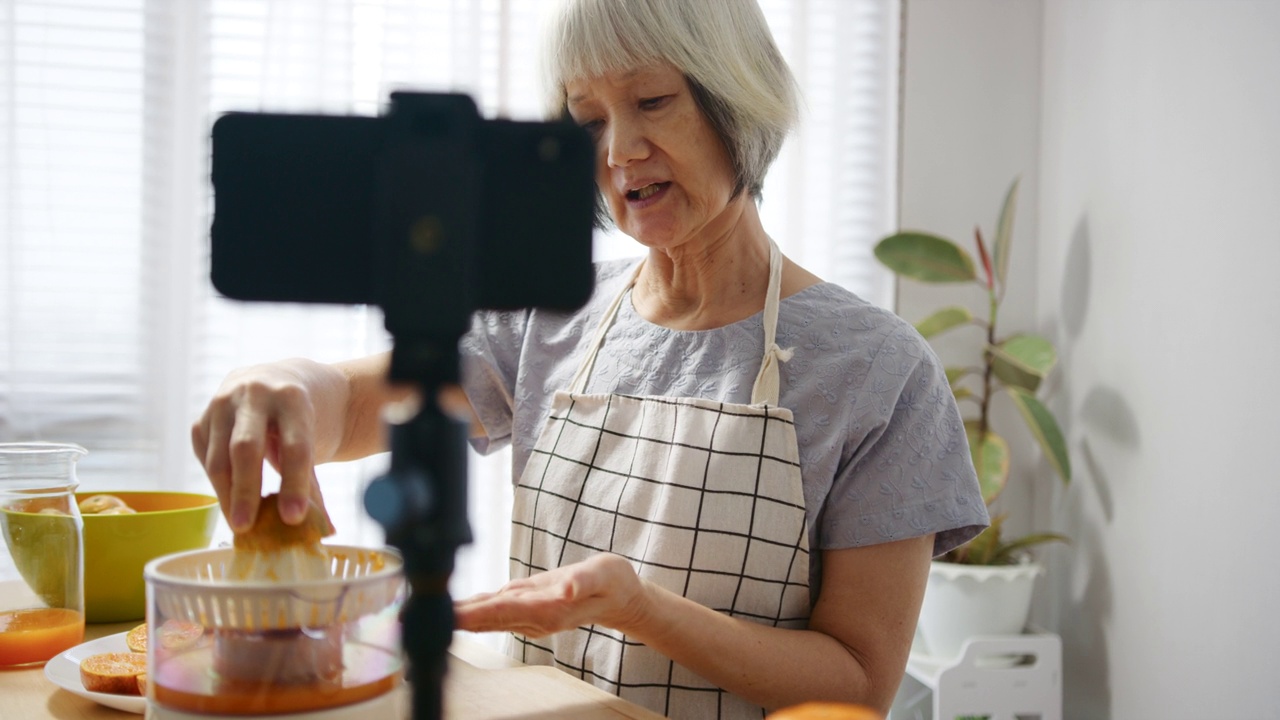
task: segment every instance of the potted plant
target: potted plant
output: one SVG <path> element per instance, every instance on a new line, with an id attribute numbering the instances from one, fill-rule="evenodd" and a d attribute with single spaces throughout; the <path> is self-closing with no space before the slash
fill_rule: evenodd
<path id="1" fill-rule="evenodd" d="M 1006 193 L 993 240 L 989 247 L 979 227 L 974 229 L 978 262 L 955 241 L 927 232 L 901 232 L 882 239 L 875 248 L 875 256 L 897 275 L 926 283 L 976 283 L 987 296 L 987 318 L 976 317 L 966 306 L 953 305 L 937 310 L 914 325 L 926 339 L 966 328 L 980 330 L 974 365 L 946 367 L 946 374 L 963 416 L 971 454 L 988 509 L 1009 483 L 1011 446 L 992 426 L 993 402 L 1010 402 L 1017 408 L 1047 460 L 1064 483 L 1070 480 L 1071 468 L 1064 438 L 1052 412 L 1037 397 L 1037 391 L 1058 360 L 1055 348 L 1047 339 L 1030 333 L 1000 334 L 996 322 L 1005 296 L 1018 183 L 1016 178 Z M 1002 531 L 1008 514 L 991 511 L 991 526 L 969 542 L 933 562 L 918 630 L 930 655 L 955 656 L 964 639 L 976 635 L 1003 635 L 1021 632 L 1027 621 L 1034 579 L 1042 570 L 1026 551 L 1044 542 L 1067 540 L 1062 534 L 1043 532 L 1007 539 Z"/>

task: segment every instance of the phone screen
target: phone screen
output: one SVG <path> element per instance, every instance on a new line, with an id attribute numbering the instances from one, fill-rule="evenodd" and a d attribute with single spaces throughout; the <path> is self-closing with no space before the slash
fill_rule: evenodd
<path id="1" fill-rule="evenodd" d="M 572 123 L 488 120 L 457 114 L 457 95 L 395 94 L 391 111 L 424 112 L 415 127 L 429 129 L 411 139 L 417 149 L 434 147 L 446 152 L 416 154 L 400 144 L 405 126 L 380 117 L 250 113 L 231 113 L 218 118 L 212 129 L 212 181 L 214 192 L 211 257 L 213 286 L 227 297 L 246 300 L 372 304 L 398 301 L 386 292 L 390 272 L 404 272 L 397 253 L 405 253 L 412 229 L 408 218 L 380 216 L 388 198 L 418 186 L 436 188 L 435 196 L 410 199 L 448 214 L 464 209 L 472 213 L 465 242 L 476 244 L 465 253 L 442 253 L 440 262 L 467 263 L 475 267 L 432 267 L 423 275 L 435 284 L 466 283 L 467 287 L 435 288 L 434 298 L 464 298 L 474 308 L 544 307 L 569 310 L 580 306 L 590 295 L 594 275 L 591 261 L 592 215 L 595 193 L 590 139 Z M 449 122 L 440 123 L 430 116 L 436 107 L 448 107 Z M 449 162 L 417 163 L 418 157 L 452 158 Z M 459 116 L 466 132 L 453 132 Z"/>

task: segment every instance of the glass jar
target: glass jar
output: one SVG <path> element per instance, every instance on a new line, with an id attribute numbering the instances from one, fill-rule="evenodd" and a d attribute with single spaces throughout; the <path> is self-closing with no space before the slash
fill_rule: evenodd
<path id="1" fill-rule="evenodd" d="M 53 443 L 0 443 L 0 668 L 42 663 L 83 641 L 85 627 L 83 589 L 83 524 L 74 492 L 78 484 L 76 462 L 88 452 L 78 445 Z"/>

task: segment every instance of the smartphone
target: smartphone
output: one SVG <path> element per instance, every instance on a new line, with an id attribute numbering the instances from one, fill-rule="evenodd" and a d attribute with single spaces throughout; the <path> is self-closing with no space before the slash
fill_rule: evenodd
<path id="1" fill-rule="evenodd" d="M 211 271 L 214 288 L 227 297 L 246 300 L 382 305 L 391 331 L 455 333 L 474 309 L 536 307 L 569 310 L 582 306 L 592 291 L 593 150 L 587 134 L 571 122 L 526 122 L 482 119 L 468 95 L 394 92 L 388 112 L 378 117 L 235 112 L 218 117 L 211 130 L 213 205 Z"/>

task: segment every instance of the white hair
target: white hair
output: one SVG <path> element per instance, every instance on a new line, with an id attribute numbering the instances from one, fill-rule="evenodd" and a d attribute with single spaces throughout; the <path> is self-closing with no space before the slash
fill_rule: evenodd
<path id="1" fill-rule="evenodd" d="M 543 60 L 549 93 L 548 108 L 553 115 L 566 115 L 566 84 L 571 81 L 658 63 L 670 63 L 684 75 L 699 106 L 726 147 L 735 173 L 738 192 L 745 190 L 758 200 L 765 175 L 798 116 L 798 92 L 795 79 L 778 49 L 756 0 L 565 0 L 552 19 L 544 41 Z"/>

